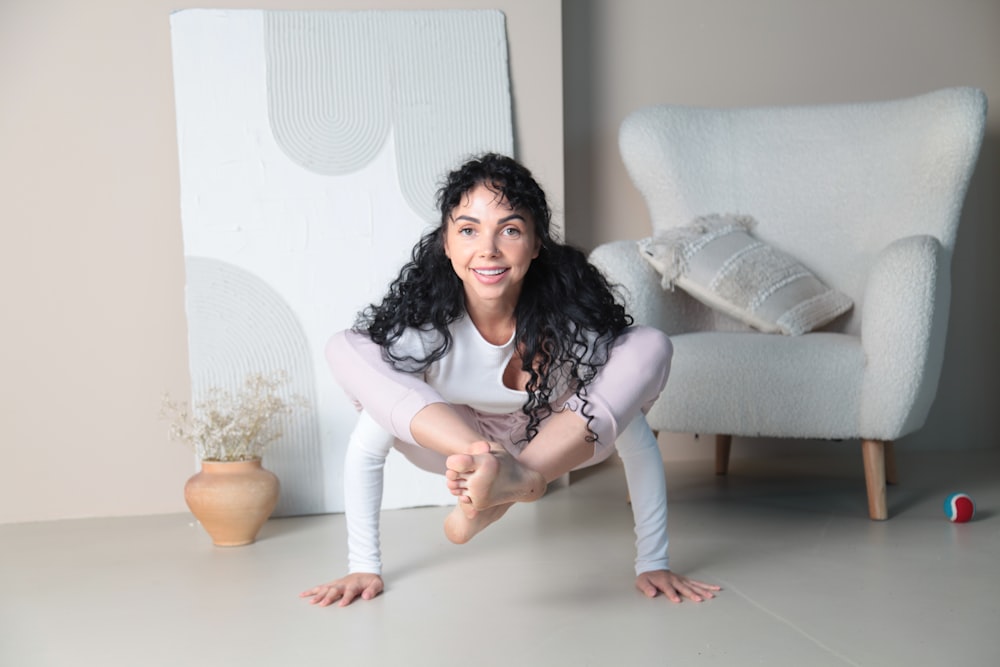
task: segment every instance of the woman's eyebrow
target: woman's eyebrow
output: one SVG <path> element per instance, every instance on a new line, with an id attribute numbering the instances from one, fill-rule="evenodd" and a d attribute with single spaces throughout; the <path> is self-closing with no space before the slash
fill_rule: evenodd
<path id="1" fill-rule="evenodd" d="M 524 216 L 518 213 L 514 213 L 499 220 L 498 223 L 504 223 L 516 220 L 525 221 Z M 468 215 L 459 215 L 461 216 L 451 218 L 454 221 L 464 220 L 478 224 L 482 223 L 479 219 Z"/>

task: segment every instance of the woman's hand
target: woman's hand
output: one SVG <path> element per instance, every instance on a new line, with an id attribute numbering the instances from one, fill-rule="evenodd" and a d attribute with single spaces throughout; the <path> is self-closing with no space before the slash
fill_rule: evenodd
<path id="1" fill-rule="evenodd" d="M 679 603 L 684 598 L 698 602 L 715 597 L 714 592 L 721 590 L 721 587 L 689 579 L 668 570 L 657 570 L 642 573 L 636 577 L 636 586 L 642 593 L 651 598 L 661 593 L 673 602 Z"/>
<path id="2" fill-rule="evenodd" d="M 370 573 L 352 573 L 342 578 L 311 588 L 299 594 L 301 598 L 311 598 L 311 604 L 323 607 L 328 606 L 339 600 L 339 606 L 343 607 L 348 605 L 359 597 L 364 600 L 371 600 L 382 592 L 384 588 L 383 580 L 379 575 Z"/>

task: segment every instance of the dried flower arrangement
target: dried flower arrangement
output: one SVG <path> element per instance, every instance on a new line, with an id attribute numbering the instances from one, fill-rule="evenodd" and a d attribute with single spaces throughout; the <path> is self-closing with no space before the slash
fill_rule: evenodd
<path id="1" fill-rule="evenodd" d="M 242 388 L 236 392 L 217 387 L 209 388 L 203 398 L 194 404 L 194 410 L 190 412 L 187 403 L 173 401 L 168 394 L 164 394 L 161 413 L 164 418 L 170 420 L 170 437 L 192 446 L 200 460 L 229 462 L 260 460 L 266 446 L 281 437 L 278 416 L 291 414 L 296 408 L 307 408 L 308 404 L 303 397 L 295 395 L 287 402 L 276 391 L 288 381 L 288 374 L 282 370 L 268 374 L 252 373 L 245 378 Z"/>

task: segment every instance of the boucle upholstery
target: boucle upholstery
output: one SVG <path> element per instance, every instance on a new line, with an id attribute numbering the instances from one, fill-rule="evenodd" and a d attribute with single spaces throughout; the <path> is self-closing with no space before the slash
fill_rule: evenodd
<path id="1" fill-rule="evenodd" d="M 766 222 L 754 228 L 754 235 L 801 261 L 825 284 L 850 297 L 855 307 L 819 331 L 795 337 L 760 333 L 694 300 L 681 290 L 663 291 L 657 271 L 637 257 L 636 241 L 616 241 L 594 250 L 590 259 L 626 291 L 629 308 L 638 323 L 655 325 L 671 335 L 676 349 L 668 387 L 647 417 L 654 430 L 757 436 L 894 440 L 923 425 L 935 395 L 943 358 L 950 294 L 950 266 L 962 205 L 983 135 L 986 101 L 982 90 L 956 87 L 902 100 L 834 105 L 749 108 L 646 107 L 630 114 L 620 130 L 620 150 L 628 173 L 647 203 L 653 234 L 714 213 L 741 213 Z"/>

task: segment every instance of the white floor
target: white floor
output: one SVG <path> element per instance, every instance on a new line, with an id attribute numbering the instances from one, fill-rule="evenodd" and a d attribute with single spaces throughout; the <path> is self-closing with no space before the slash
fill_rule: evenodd
<path id="1" fill-rule="evenodd" d="M 837 455 L 793 446 L 778 460 L 733 459 L 730 478 L 715 478 L 708 462 L 669 465 L 672 562 L 675 570 L 721 584 L 726 589 L 713 602 L 674 605 L 662 598 L 647 600 L 632 588 L 632 528 L 620 467 L 613 462 L 578 477 L 534 504 L 519 506 L 467 546 L 450 546 L 440 532 L 446 507 L 385 512 L 383 522 L 387 591 L 376 600 L 343 608 L 314 608 L 297 598 L 298 591 L 343 572 L 345 529 L 341 515 L 271 520 L 254 546 L 216 549 L 188 515 L 0 525 L 0 664 L 5 667 L 146 666 L 421 665 L 563 665 L 976 666 L 1000 666 L 1000 452 L 936 454 L 898 452 L 901 485 L 889 489 L 890 521 L 877 523 L 867 520 L 859 448 L 845 442 Z M 980 511 L 972 524 L 954 525 L 944 519 L 941 501 L 953 489 L 974 495 Z"/>

